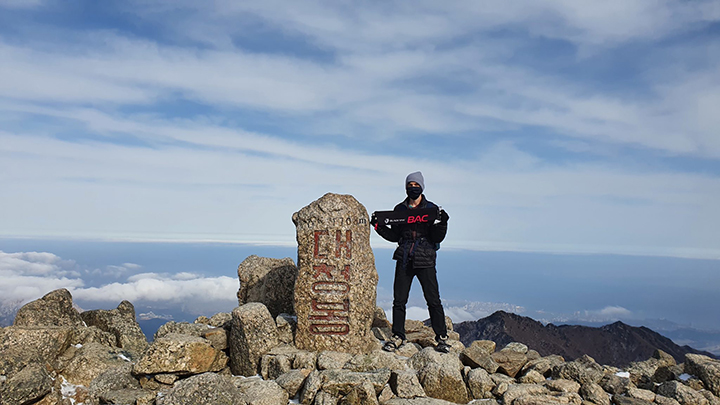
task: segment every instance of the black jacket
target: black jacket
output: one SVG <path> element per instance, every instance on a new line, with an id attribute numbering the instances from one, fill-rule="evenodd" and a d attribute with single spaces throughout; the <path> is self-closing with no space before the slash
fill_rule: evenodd
<path id="1" fill-rule="evenodd" d="M 436 261 L 436 251 L 446 235 L 447 229 L 447 222 L 429 223 L 416 222 L 412 224 L 399 224 L 387 226 L 383 224 L 378 224 L 376 230 L 379 235 L 390 242 L 397 242 L 398 246 L 393 255 L 393 260 L 400 260 L 405 264 L 411 259 L 414 267 L 419 268 L 435 267 Z M 438 206 L 427 200 L 423 194 L 422 199 L 420 204 L 416 208 L 420 209 L 429 208 L 438 208 Z M 410 210 L 407 199 L 395 206 L 394 211 Z"/>

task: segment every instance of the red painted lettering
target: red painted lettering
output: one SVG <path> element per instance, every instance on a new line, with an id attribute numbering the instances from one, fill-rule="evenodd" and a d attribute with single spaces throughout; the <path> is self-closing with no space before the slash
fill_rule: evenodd
<path id="1" fill-rule="evenodd" d="M 352 234 L 351 230 L 347 230 L 345 234 L 345 239 L 346 240 L 342 241 L 342 232 L 339 230 L 336 231 L 336 243 L 335 258 L 341 258 L 341 252 L 342 248 L 345 248 L 345 259 L 351 259 L 352 255 L 351 251 L 352 241 Z"/>
<path id="2" fill-rule="evenodd" d="M 314 232 L 314 258 L 326 258 L 326 254 L 321 254 L 319 253 L 320 243 L 320 236 L 324 235 L 328 235 L 328 231 L 326 230 L 317 230 L 315 231 Z"/>

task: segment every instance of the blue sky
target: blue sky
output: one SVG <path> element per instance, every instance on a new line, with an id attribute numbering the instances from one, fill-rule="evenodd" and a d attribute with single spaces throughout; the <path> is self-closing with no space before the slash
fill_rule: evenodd
<path id="1" fill-rule="evenodd" d="M 397 2 L 294 2 L 176 1 L 72 2 L 0 0 L 0 237 L 257 242 L 286 245 L 295 243 L 291 214 L 327 192 L 351 193 L 371 211 L 390 208 L 403 197 L 402 181 L 407 173 L 422 169 L 426 179 L 426 196 L 449 211 L 452 225 L 446 246 L 479 250 L 650 255 L 719 259 L 720 195 L 720 7 L 717 1 L 577 1 Z"/>

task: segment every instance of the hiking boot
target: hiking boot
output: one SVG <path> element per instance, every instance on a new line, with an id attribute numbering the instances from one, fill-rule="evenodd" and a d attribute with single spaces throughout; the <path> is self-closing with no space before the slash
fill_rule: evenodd
<path id="1" fill-rule="evenodd" d="M 406 342 L 407 341 L 403 339 L 396 335 L 393 335 L 384 345 L 382 349 L 385 351 L 390 352 L 394 352 L 403 346 Z"/>
<path id="2" fill-rule="evenodd" d="M 436 339 L 437 341 L 437 345 L 435 346 L 435 350 L 442 353 L 448 353 L 451 351 L 452 347 L 448 342 L 448 337 L 446 336 L 441 336 Z"/>

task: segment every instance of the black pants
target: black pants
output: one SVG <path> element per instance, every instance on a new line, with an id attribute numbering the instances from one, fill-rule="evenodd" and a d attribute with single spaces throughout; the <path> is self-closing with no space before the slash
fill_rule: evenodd
<path id="1" fill-rule="evenodd" d="M 439 289 L 435 267 L 423 268 L 414 268 L 411 260 L 404 267 L 402 261 L 398 260 L 396 266 L 393 290 L 394 295 L 392 321 L 392 330 L 393 334 L 405 339 L 405 330 L 406 308 L 413 277 L 417 277 L 421 285 L 428 308 L 432 327 L 436 335 L 436 339 L 441 336 L 447 336 L 447 331 L 444 313 L 439 294 Z"/>

